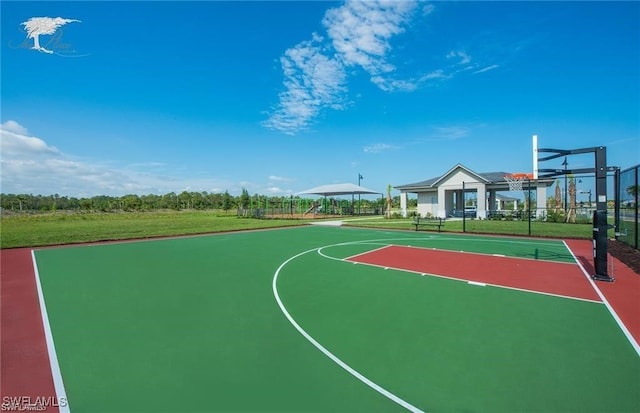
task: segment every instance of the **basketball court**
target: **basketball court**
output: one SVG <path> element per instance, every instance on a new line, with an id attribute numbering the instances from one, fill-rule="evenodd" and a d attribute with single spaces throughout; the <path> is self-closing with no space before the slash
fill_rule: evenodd
<path id="1" fill-rule="evenodd" d="M 420 233 L 323 226 L 306 227 L 147 241 L 26 250 L 2 251 L 3 262 L 25 260 L 3 276 L 3 394 L 40 396 L 67 401 L 69 405 L 50 407 L 49 411 L 300 411 L 593 411 L 639 411 L 640 401 L 636 383 L 640 372 L 638 313 L 622 304 L 640 290 L 636 275 L 618 268 L 615 283 L 597 283 L 589 277 L 590 242 L 492 237 Z M 627 283 L 628 290 L 606 295 L 599 286 L 615 287 Z M 11 323 L 6 314 L 20 315 L 21 323 Z M 31 323 L 29 338 L 23 334 L 26 322 Z"/>
<path id="2" fill-rule="evenodd" d="M 596 172 L 597 202 L 593 240 L 560 240 L 397 231 L 326 225 L 149 240 L 35 249 L 2 250 L 2 356 L 3 410 L 139 412 L 324 411 L 521 411 L 640 412 L 637 381 L 640 376 L 640 277 L 606 252 L 606 169 L 601 147 L 576 150 L 580 153 L 596 153 L 595 168 L 573 171 L 538 168 L 538 162 L 572 154 L 574 150 L 540 149 L 534 136 L 534 172 L 505 175 L 510 189 L 518 192 L 542 179 L 563 174 Z M 540 159 L 538 152 L 555 154 Z"/>

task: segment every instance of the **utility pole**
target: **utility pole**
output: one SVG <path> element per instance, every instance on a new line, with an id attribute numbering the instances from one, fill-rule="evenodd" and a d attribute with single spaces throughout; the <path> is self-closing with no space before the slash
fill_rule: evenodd
<path id="1" fill-rule="evenodd" d="M 358 202 L 358 215 L 360 215 L 361 196 L 359 193 Z M 359 172 L 358 181 L 358 186 L 360 186 L 361 181 L 363 178 L 361 174 Z"/>
<path id="2" fill-rule="evenodd" d="M 588 194 L 588 208 L 592 207 L 591 206 L 591 202 L 592 190 L 590 189 L 588 190 L 580 190 L 579 193 L 584 194 Z M 582 179 L 580 179 L 579 178 L 578 183 L 581 184 L 583 183 Z"/>

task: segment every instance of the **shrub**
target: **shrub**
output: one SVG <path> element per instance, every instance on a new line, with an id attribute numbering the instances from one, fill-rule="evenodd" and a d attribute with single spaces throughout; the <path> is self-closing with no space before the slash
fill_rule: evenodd
<path id="1" fill-rule="evenodd" d="M 548 211 L 548 213 L 546 217 L 546 221 L 548 222 L 552 222 L 561 223 L 565 222 L 565 216 L 564 211 L 555 212 L 553 211 Z"/>

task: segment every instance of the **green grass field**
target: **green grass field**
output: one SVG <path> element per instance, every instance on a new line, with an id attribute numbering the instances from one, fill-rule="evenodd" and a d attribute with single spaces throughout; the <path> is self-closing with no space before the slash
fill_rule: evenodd
<path id="1" fill-rule="evenodd" d="M 53 213 L 4 215 L 0 218 L 0 248 L 11 248 L 141 238 L 184 235 L 301 225 L 313 221 L 313 219 L 262 219 L 242 218 L 214 211 L 162 211 L 138 213 L 79 213 L 57 212 Z M 575 224 L 531 222 L 531 235 L 539 237 L 572 238 L 591 238 L 593 229 L 587 224 Z M 479 233 L 513 235 L 528 235 L 528 222 L 512 221 L 466 220 L 465 231 L 471 233 Z M 361 218 L 357 217 L 345 217 L 345 222 L 349 225 L 354 226 L 409 230 L 413 228 L 411 218 L 401 219 L 385 219 L 378 216 Z M 442 230 L 448 232 L 463 232 L 463 223 L 459 220 L 448 220 Z"/>
<path id="2" fill-rule="evenodd" d="M 43 214 L 22 214 L 2 217 L 0 223 L 0 248 L 7 248 L 67 244 L 74 243 L 183 235 L 287 226 L 304 224 L 303 220 L 265 220 L 246 218 L 239 218 L 234 215 L 227 215 L 211 211 L 166 211 L 162 212 L 130 213 L 72 213 L 62 212 Z"/>
<path id="3" fill-rule="evenodd" d="M 447 220 L 441 231 L 450 232 L 463 232 L 463 226 L 464 224 L 464 232 L 477 233 L 529 236 L 529 223 L 526 221 L 511 221 L 475 220 L 467 219 L 463 225 L 463 220 Z M 531 224 L 531 235 L 538 237 L 567 238 L 588 238 L 592 237 L 592 226 L 589 224 L 574 224 L 543 222 L 533 221 Z M 412 218 L 384 219 L 378 217 L 369 219 L 355 219 L 347 221 L 349 225 L 365 227 L 375 227 L 399 229 L 416 229 L 411 224 Z"/>
<path id="4" fill-rule="evenodd" d="M 571 257 L 561 242 L 540 240 L 532 241 L 409 231 L 403 232 L 343 227 L 306 226 L 298 228 L 47 249 L 35 253 L 63 379 L 72 411 L 139 412 L 263 411 L 384 412 L 405 410 L 337 365 L 294 328 L 278 305 L 276 294 L 292 318 L 325 349 L 365 377 L 420 410 L 431 411 L 526 412 L 628 412 L 640 410 L 640 396 L 637 391 L 640 363 L 636 354 L 603 304 L 490 287 L 478 288 L 463 282 L 351 263 L 342 259 L 389 244 L 419 246 L 468 251 L 532 257 L 535 250 L 547 251 L 545 257 L 566 262 Z"/>

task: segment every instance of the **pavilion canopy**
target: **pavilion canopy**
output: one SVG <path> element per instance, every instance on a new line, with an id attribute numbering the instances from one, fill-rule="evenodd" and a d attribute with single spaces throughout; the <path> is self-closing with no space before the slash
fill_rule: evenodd
<path id="1" fill-rule="evenodd" d="M 340 184 L 336 184 L 326 185 L 316 187 L 297 193 L 297 195 L 304 194 L 311 194 L 327 196 L 347 195 L 362 194 L 382 194 L 378 191 L 374 191 L 364 187 L 349 183 L 344 183 Z"/>

